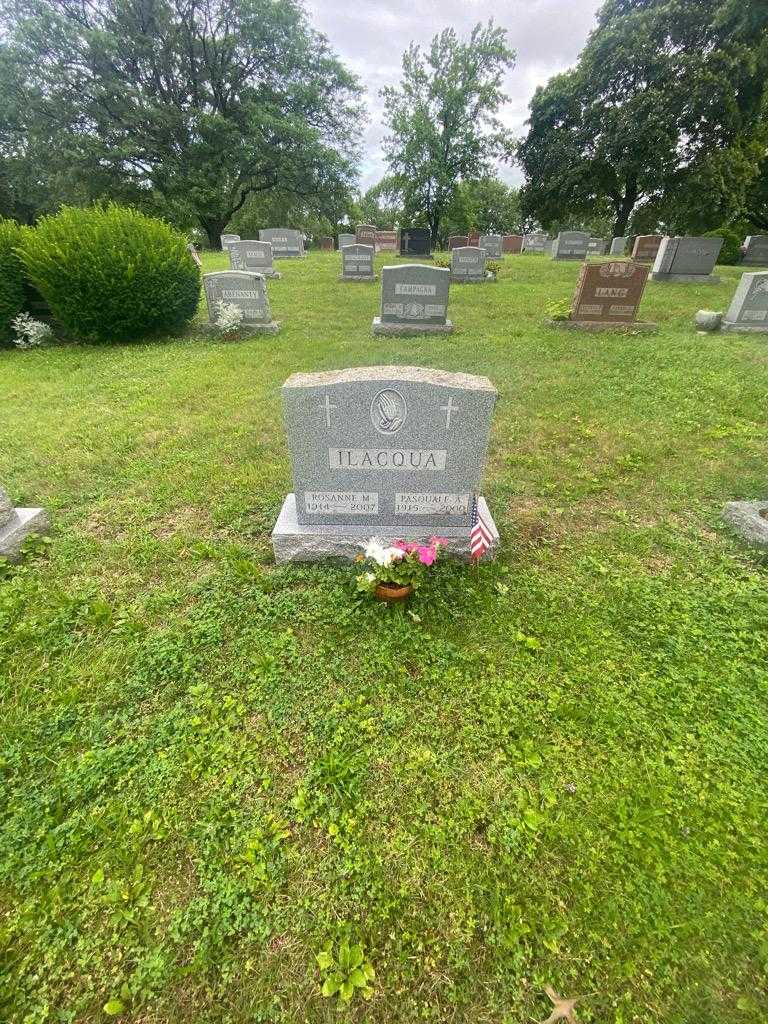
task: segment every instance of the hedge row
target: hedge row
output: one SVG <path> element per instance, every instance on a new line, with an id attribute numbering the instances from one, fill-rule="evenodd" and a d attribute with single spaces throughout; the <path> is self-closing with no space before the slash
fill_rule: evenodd
<path id="1" fill-rule="evenodd" d="M 71 336 L 89 342 L 113 342 L 138 340 L 151 334 L 179 329 L 195 315 L 200 295 L 200 271 L 190 257 L 185 237 L 163 222 L 130 209 L 111 204 L 104 207 L 64 208 L 57 214 L 42 218 L 34 230 L 21 228 L 9 221 L 0 221 L 0 334 L 7 338 L 9 322 L 24 306 L 25 280 L 39 292 L 54 317 Z"/>

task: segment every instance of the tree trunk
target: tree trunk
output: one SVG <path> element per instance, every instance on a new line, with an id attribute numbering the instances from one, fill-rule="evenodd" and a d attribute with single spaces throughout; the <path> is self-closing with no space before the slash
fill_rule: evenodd
<path id="1" fill-rule="evenodd" d="M 638 197 L 638 190 L 635 182 L 628 182 L 626 186 L 624 195 L 618 202 L 614 202 L 614 208 L 616 216 L 613 229 L 614 237 L 620 237 L 624 236 L 628 222 L 636 204 Z"/>
<path id="2" fill-rule="evenodd" d="M 221 236 L 228 222 L 228 218 L 205 217 L 199 216 L 198 219 L 208 239 L 209 247 L 213 250 L 222 250 Z"/>

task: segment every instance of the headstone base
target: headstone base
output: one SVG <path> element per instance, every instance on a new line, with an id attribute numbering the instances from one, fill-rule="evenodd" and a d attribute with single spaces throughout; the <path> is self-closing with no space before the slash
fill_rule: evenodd
<path id="1" fill-rule="evenodd" d="M 374 317 L 372 324 L 373 335 L 387 335 L 410 336 L 426 334 L 448 334 L 454 332 L 454 324 L 448 319 L 445 324 L 406 324 L 382 322 L 381 317 Z"/>
<path id="2" fill-rule="evenodd" d="M 306 259 L 307 253 L 305 252 L 297 254 L 296 253 L 290 254 L 284 254 L 273 252 L 273 260 L 284 259 Z M 262 270 L 257 272 L 262 273 Z"/>
<path id="3" fill-rule="evenodd" d="M 278 280 L 282 277 L 281 273 L 275 270 L 270 268 L 262 269 L 256 271 L 266 278 L 274 280 Z"/>
<path id="4" fill-rule="evenodd" d="M 19 558 L 24 540 L 30 535 L 47 533 L 50 525 L 48 516 L 45 510 L 41 508 L 16 508 L 14 514 L 9 522 L 0 528 L 0 557 L 13 561 Z"/>
<path id="5" fill-rule="evenodd" d="M 485 275 L 483 278 L 472 278 L 457 276 L 456 277 L 452 276 L 450 278 L 451 283 L 456 284 L 478 284 L 482 283 L 495 282 L 497 279 L 496 275 L 489 271 Z"/>
<path id="6" fill-rule="evenodd" d="M 732 333 L 768 333 L 768 322 L 765 322 L 752 324 L 744 322 L 731 322 L 723 320 L 721 326 L 721 331 Z"/>
<path id="7" fill-rule="evenodd" d="M 338 276 L 338 281 L 349 282 L 374 282 L 378 280 L 378 275 L 362 276 L 345 276 L 342 274 Z"/>
<path id="8" fill-rule="evenodd" d="M 636 331 L 646 333 L 658 330 L 658 324 L 653 322 L 645 322 L 637 321 L 629 323 L 592 321 L 559 320 L 549 319 L 545 322 L 550 326 L 560 327 L 570 329 L 597 332 L 613 330 L 626 331 Z"/>
<path id="9" fill-rule="evenodd" d="M 426 541 L 435 534 L 446 540 L 445 552 L 449 555 L 466 561 L 470 560 L 469 527 L 440 528 L 432 526 L 419 532 L 418 528 L 406 525 L 400 532 L 381 532 L 373 522 L 368 526 L 345 526 L 299 525 L 297 521 L 295 495 L 290 492 L 285 500 L 271 537 L 276 562 L 312 562 L 330 559 L 353 561 L 372 536 L 379 536 L 386 544 L 400 538 L 412 541 Z M 492 543 L 483 558 L 493 558 L 500 544 L 499 534 L 484 498 L 478 497 L 479 510 L 492 535 Z"/>
<path id="10" fill-rule="evenodd" d="M 764 501 L 736 501 L 727 503 L 723 511 L 723 517 L 749 543 L 768 547 L 768 517 L 768 500 Z"/>
<path id="11" fill-rule="evenodd" d="M 719 284 L 722 280 L 718 275 L 673 274 L 651 272 L 650 277 L 652 280 L 660 282 L 675 283 Z"/>

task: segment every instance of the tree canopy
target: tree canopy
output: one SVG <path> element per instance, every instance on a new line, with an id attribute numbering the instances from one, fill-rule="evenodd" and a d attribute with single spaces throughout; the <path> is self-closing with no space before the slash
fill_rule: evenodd
<path id="1" fill-rule="evenodd" d="M 750 183 L 755 180 L 766 146 L 765 94 L 768 77 L 768 7 L 759 0 L 697 0 L 696 4 L 677 0 L 608 0 L 598 12 L 597 25 L 575 67 L 537 90 L 531 104 L 530 131 L 517 150 L 526 178 L 522 209 L 545 224 L 560 218 L 583 216 L 603 206 L 612 210 L 614 234 L 624 234 L 633 215 L 647 222 L 665 223 L 670 230 L 699 229 L 720 224 L 743 213 Z"/>
<path id="2" fill-rule="evenodd" d="M 19 0 L 3 0 L 8 35 L 0 53 L 0 80 L 5 98 L 0 103 L 0 142 L 5 155 L 0 170 L 6 188 L 31 209 L 45 205 L 46 181 L 56 177 L 71 190 L 129 198 L 199 223 L 215 246 L 221 231 L 252 195 L 276 192 L 298 196 L 310 204 L 330 209 L 341 204 L 355 178 L 356 141 L 361 119 L 358 82 L 333 55 L 325 38 L 312 29 L 298 0 Z"/>
<path id="3" fill-rule="evenodd" d="M 403 55 L 401 83 L 382 90 L 389 134 L 385 141 L 389 170 L 403 198 L 404 215 L 412 222 L 428 224 L 436 244 L 440 226 L 462 180 L 475 180 L 489 174 L 495 160 L 510 158 L 514 141 L 496 114 L 507 99 L 502 90 L 503 73 L 514 64 L 515 54 L 507 45 L 505 30 L 491 23 L 475 25 L 468 39 L 463 42 L 450 27 L 434 37 L 427 52 L 413 43 Z"/>

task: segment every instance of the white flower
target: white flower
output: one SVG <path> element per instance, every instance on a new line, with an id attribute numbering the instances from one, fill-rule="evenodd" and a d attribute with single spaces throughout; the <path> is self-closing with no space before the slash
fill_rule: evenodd
<path id="1" fill-rule="evenodd" d="M 366 581 L 370 583 L 374 582 L 376 578 L 375 573 L 372 572 L 368 572 L 364 574 L 365 576 Z"/>
<path id="2" fill-rule="evenodd" d="M 222 301 L 216 305 L 217 315 L 214 325 L 224 334 L 236 332 L 241 326 L 243 322 L 243 311 L 236 305 Z"/>
<path id="3" fill-rule="evenodd" d="M 379 565 L 385 567 L 391 565 L 393 561 L 399 560 L 404 556 L 404 552 L 398 548 L 392 547 L 385 547 L 382 541 L 376 537 L 372 537 L 364 549 L 366 557 L 371 559 Z"/>
<path id="4" fill-rule="evenodd" d="M 16 335 L 13 339 L 13 343 L 20 349 L 27 349 L 40 345 L 49 340 L 52 333 L 50 325 L 33 319 L 28 313 L 20 313 L 12 320 L 11 325 Z"/>

